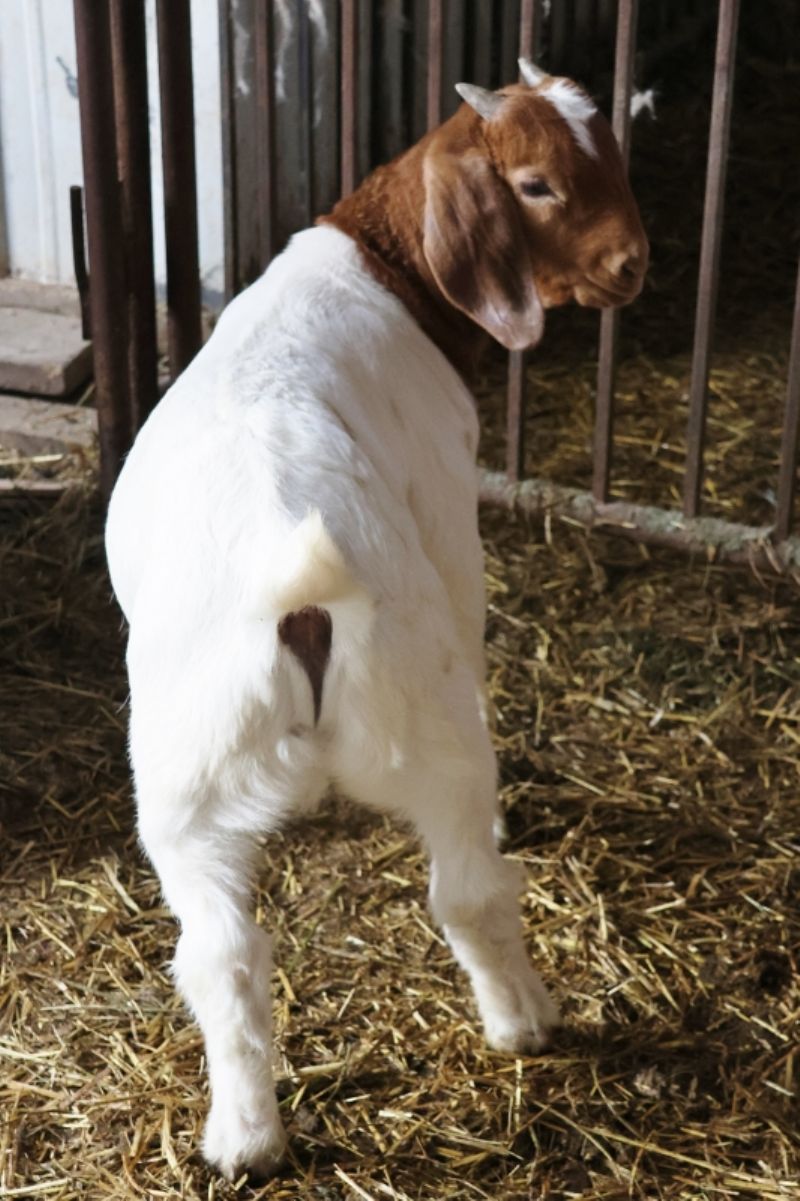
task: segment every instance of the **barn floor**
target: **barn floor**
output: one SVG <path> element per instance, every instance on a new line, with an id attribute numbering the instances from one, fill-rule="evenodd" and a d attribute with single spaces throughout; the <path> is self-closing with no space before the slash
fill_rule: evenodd
<path id="1" fill-rule="evenodd" d="M 551 1052 L 524 1060 L 485 1051 L 463 979 L 427 918 L 424 862 L 407 832 L 339 802 L 265 845 L 258 916 L 277 933 L 276 1015 L 291 1156 L 282 1175 L 262 1189 L 227 1185 L 209 1172 L 196 1152 L 206 1103 L 199 1037 L 174 995 L 166 973 L 175 931 L 134 839 L 124 748 L 125 700 L 120 622 L 104 576 L 99 509 L 77 493 L 42 512 L 4 505 L 0 818 L 3 945 L 0 971 L 0 1197 L 84 1198 L 467 1199 L 764 1199 L 800 1197 L 798 1140 L 800 888 L 800 624 L 796 595 L 783 586 L 583 534 L 561 523 L 547 531 L 502 514 L 485 515 L 490 590 L 489 655 L 510 849 L 528 871 L 524 910 L 531 951 L 563 1004 L 566 1023 Z"/>

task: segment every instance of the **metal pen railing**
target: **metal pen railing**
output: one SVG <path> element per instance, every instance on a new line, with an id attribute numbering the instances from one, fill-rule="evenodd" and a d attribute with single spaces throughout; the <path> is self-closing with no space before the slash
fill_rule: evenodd
<path id="1" fill-rule="evenodd" d="M 631 537 L 780 571 L 800 569 L 800 541 L 792 533 L 800 407 L 800 272 L 795 300 L 786 407 L 782 433 L 774 526 L 748 526 L 700 514 L 709 372 L 719 278 L 719 262 L 739 12 L 739 0 L 719 0 L 691 379 L 682 511 L 614 500 L 611 496 L 619 311 L 604 311 L 600 323 L 591 490 L 583 491 L 525 477 L 525 442 L 528 374 L 525 354 L 510 354 L 507 385 L 505 470 L 483 474 L 483 500 L 564 514 L 591 526 L 615 529 Z M 149 149 L 145 117 L 147 85 L 142 1 L 136 0 L 75 0 L 89 258 L 91 266 L 90 304 L 105 491 L 109 488 L 131 438 L 155 399 L 152 237 L 145 215 L 149 213 Z M 226 208 L 226 286 L 232 294 L 267 265 L 286 233 L 285 194 L 277 190 L 278 99 L 275 88 L 277 9 L 269 0 L 248 0 L 236 12 L 251 12 L 254 104 L 245 109 L 233 54 L 230 0 L 221 0 L 221 25 Z M 200 322 L 189 17 L 188 0 L 159 0 L 157 12 L 164 156 L 171 373 L 176 375 L 200 344 Z M 296 215 L 298 225 L 307 223 L 316 153 L 335 139 L 333 194 L 346 194 L 357 186 L 365 156 L 365 67 L 372 69 L 376 14 L 366 0 L 343 0 L 329 5 L 335 35 L 326 52 L 335 56 L 337 80 L 320 130 L 314 95 L 314 45 L 306 0 L 293 0 L 295 101 L 302 111 L 296 129 L 305 190 Z M 452 61 L 455 11 L 445 0 L 415 6 L 414 48 L 424 46 L 424 56 L 412 64 L 413 88 L 422 89 L 422 107 L 414 100 L 407 112 L 420 112 L 428 129 L 439 123 L 452 100 L 445 89 L 445 65 Z M 630 111 L 640 7 L 636 0 L 617 0 L 611 123 L 626 161 L 630 145 Z M 534 59 L 546 25 L 542 0 L 518 0 L 502 7 L 500 68 L 513 50 Z M 484 46 L 474 48 L 475 69 L 488 73 L 493 57 Z M 681 7 L 679 28 L 696 29 L 698 17 L 691 5 Z M 400 61 L 394 39 L 391 61 Z M 551 23 L 560 7 L 553 1 Z"/>

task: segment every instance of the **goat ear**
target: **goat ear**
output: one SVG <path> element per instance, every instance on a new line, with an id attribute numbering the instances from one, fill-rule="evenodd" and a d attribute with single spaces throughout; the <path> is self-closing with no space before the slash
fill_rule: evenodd
<path id="1" fill-rule="evenodd" d="M 524 237 L 521 218 L 506 184 L 497 176 L 488 160 L 478 154 L 466 155 L 428 153 L 424 163 L 425 201 L 423 252 L 436 283 L 447 299 L 510 350 L 520 350 L 538 343 L 544 331 L 544 312 L 533 278 L 532 266 Z"/>

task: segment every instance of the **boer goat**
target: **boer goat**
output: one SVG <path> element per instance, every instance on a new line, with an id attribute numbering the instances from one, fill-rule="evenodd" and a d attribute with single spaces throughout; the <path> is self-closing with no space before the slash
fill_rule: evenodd
<path id="1" fill-rule="evenodd" d="M 204 1032 L 212 1095 L 204 1152 L 228 1177 L 245 1168 L 268 1174 L 280 1161 L 286 1141 L 273 1085 L 270 997 L 271 939 L 249 912 L 261 835 L 318 801 L 331 783 L 345 795 L 413 822 L 431 858 L 430 905 L 456 958 L 469 977 L 489 1044 L 516 1052 L 539 1049 L 558 1020 L 558 1011 L 525 953 L 518 908 L 519 874 L 495 846 L 495 757 L 486 727 L 483 698 L 485 597 L 476 513 L 478 420 L 467 383 L 486 334 L 510 349 L 534 346 L 543 335 L 545 309 L 572 300 L 599 307 L 625 304 L 639 294 L 648 258 L 647 243 L 611 129 L 580 87 L 521 63 L 527 83 L 492 92 L 459 84 L 465 105 L 410 150 L 374 173 L 315 227 L 296 235 L 259 280 L 227 307 L 209 341 L 149 418 L 130 453 L 111 500 L 106 539 L 114 589 L 130 625 L 127 659 L 131 694 L 130 743 L 141 838 L 181 927 L 174 963 L 175 980 Z"/>

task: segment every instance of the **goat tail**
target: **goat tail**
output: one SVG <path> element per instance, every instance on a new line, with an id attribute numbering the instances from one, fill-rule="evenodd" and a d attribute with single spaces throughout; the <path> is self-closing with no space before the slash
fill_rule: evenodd
<path id="1" fill-rule="evenodd" d="M 270 578 L 259 599 L 261 615 L 278 618 L 308 607 L 321 607 L 348 599 L 366 601 L 366 592 L 353 578 L 340 552 L 325 527 L 320 513 L 314 510 L 290 534 L 283 547 L 279 563 L 271 565 Z"/>
<path id="2" fill-rule="evenodd" d="M 335 615 L 338 634 L 363 639 L 371 625 L 373 604 L 364 588 L 354 579 L 339 550 L 326 529 L 319 511 L 313 511 L 288 535 L 279 564 L 272 564 L 268 584 L 260 589 L 258 601 L 259 616 L 277 621 L 277 639 L 293 656 L 303 669 L 311 686 L 315 726 L 320 718 L 323 684 L 331 653 Z"/>

